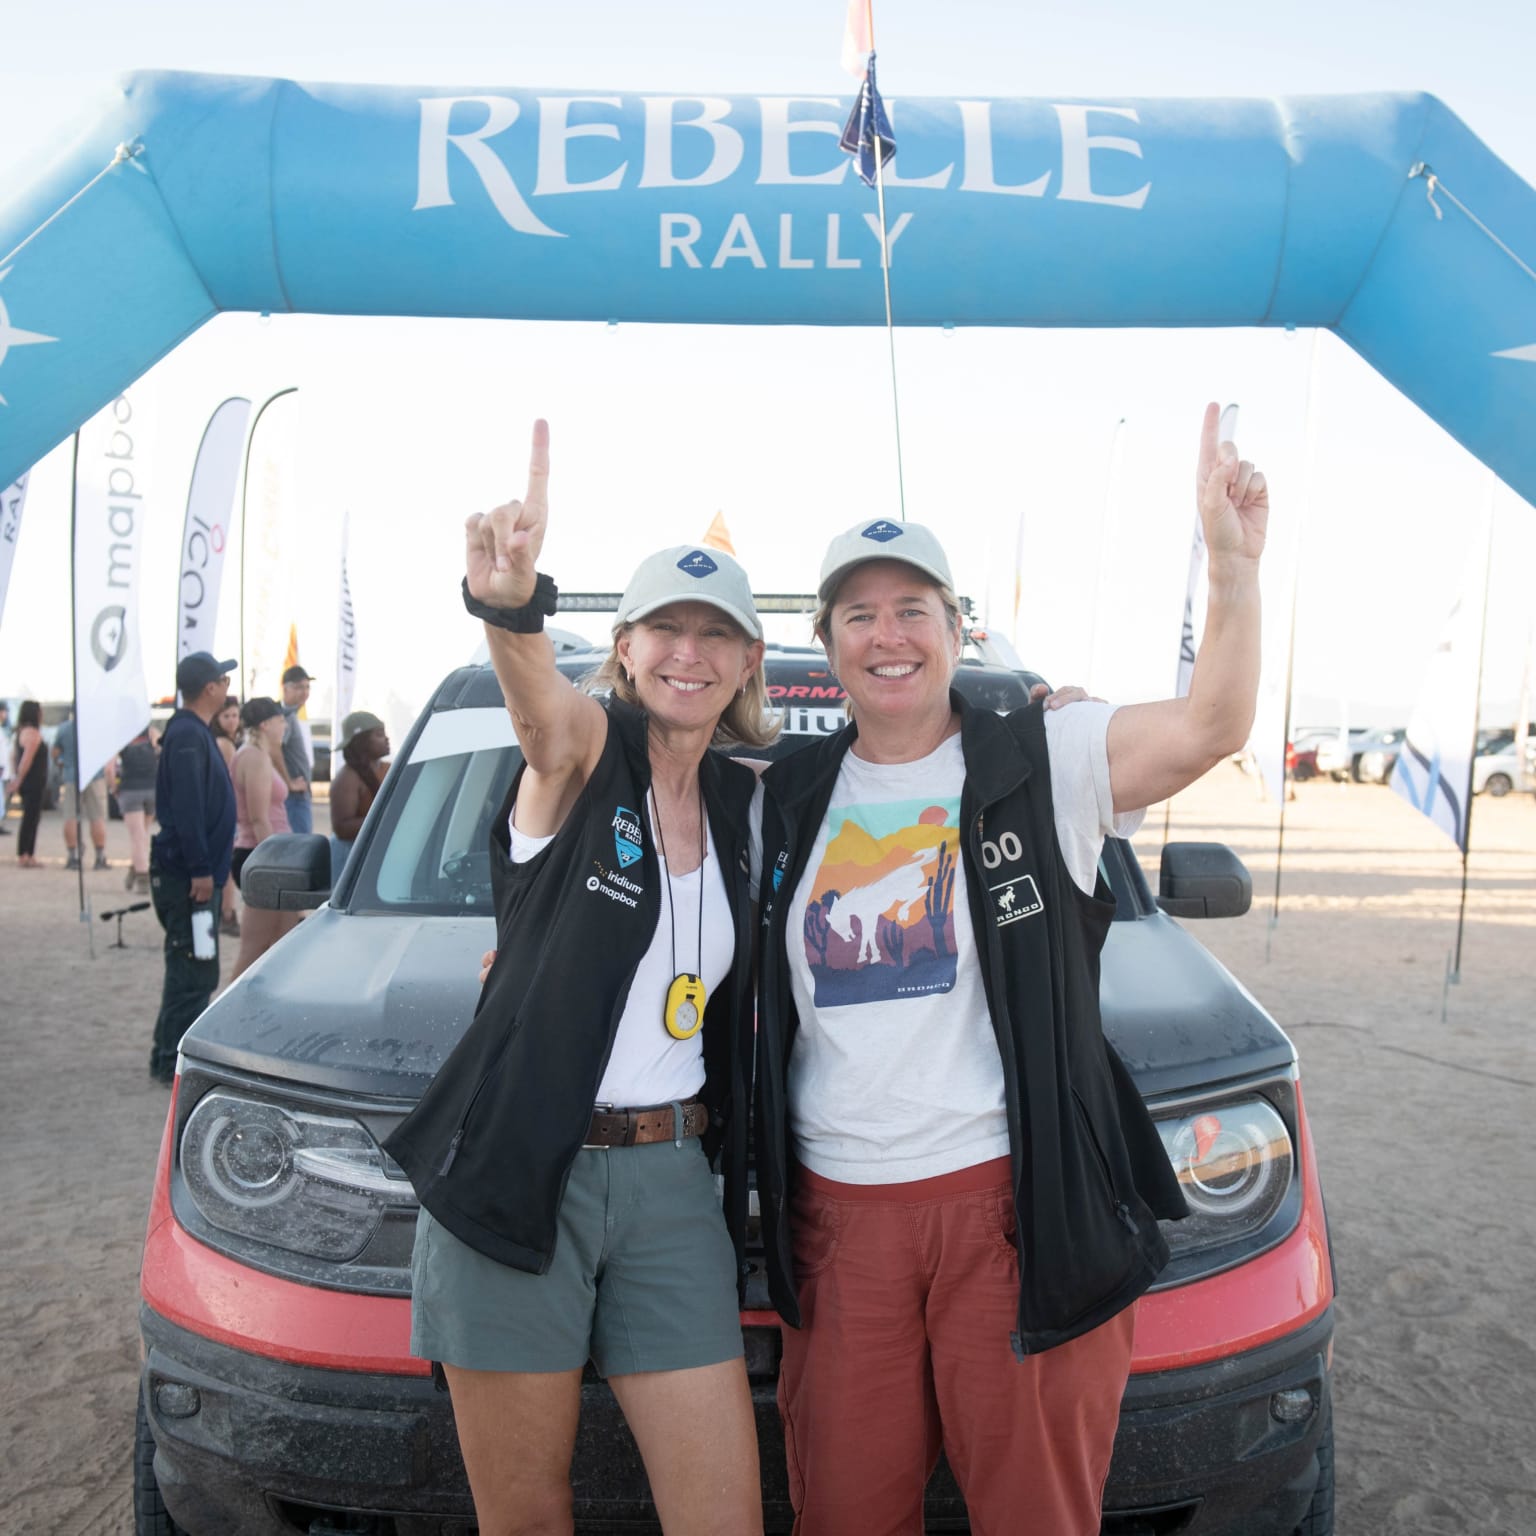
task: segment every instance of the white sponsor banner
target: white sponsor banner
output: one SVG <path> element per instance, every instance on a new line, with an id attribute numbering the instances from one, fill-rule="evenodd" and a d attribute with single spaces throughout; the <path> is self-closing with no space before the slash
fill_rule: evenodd
<path id="1" fill-rule="evenodd" d="M 270 398 L 258 413 L 251 430 L 242 517 L 244 586 L 241 623 L 244 697 L 262 694 L 281 698 L 281 678 L 292 619 L 288 600 L 295 586 L 292 575 L 301 543 L 297 498 L 298 426 L 298 391 L 289 389 Z"/>
<path id="2" fill-rule="evenodd" d="M 334 751 L 339 752 L 342 745 L 342 721 L 352 711 L 356 676 L 357 637 L 354 612 L 349 582 L 348 563 L 349 516 L 344 516 L 342 538 L 338 600 L 338 624 L 336 646 L 336 669 L 331 742 Z"/>
<path id="3" fill-rule="evenodd" d="M 147 437 L 142 390 L 120 395 L 79 430 L 76 461 L 73 568 L 75 636 L 75 676 L 78 778 L 84 785 L 149 721 L 150 713 L 144 670 L 138 594 L 144 520 L 148 514 Z"/>
<path id="4" fill-rule="evenodd" d="M 1260 577 L 1262 612 L 1261 637 L 1261 671 L 1249 744 L 1269 797 L 1277 803 L 1284 800 L 1288 702 L 1296 595 L 1299 568 L 1301 519 L 1288 516 L 1269 523 Z"/>
<path id="5" fill-rule="evenodd" d="M 26 498 L 28 475 L 24 474 L 17 480 L 0 491 L 0 618 L 3 618 L 5 600 L 19 536 L 19 532 Z"/>
<path id="6" fill-rule="evenodd" d="M 177 660 L 194 651 L 215 652 L 216 626 L 224 566 L 251 402 L 239 397 L 224 400 L 213 413 L 204 432 L 192 472 L 181 543 L 178 594 Z"/>
<path id="7" fill-rule="evenodd" d="M 1458 594 L 1444 626 L 1390 781 L 1393 789 L 1428 818 L 1465 852 L 1471 784 L 1472 754 L 1479 707 L 1478 694 L 1490 531 L 1486 523 L 1469 553 Z"/>

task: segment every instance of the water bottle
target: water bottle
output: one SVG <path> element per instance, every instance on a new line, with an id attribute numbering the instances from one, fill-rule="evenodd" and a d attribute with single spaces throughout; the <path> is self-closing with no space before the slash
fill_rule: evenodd
<path id="1" fill-rule="evenodd" d="M 214 930 L 214 914 L 211 907 L 198 907 L 191 914 L 191 926 L 194 957 L 199 960 L 212 960 L 216 958 L 217 948 Z"/>

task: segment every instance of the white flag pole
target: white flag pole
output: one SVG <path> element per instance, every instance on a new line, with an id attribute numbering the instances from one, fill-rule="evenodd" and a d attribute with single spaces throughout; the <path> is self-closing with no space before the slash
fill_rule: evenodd
<path id="1" fill-rule="evenodd" d="M 246 618 L 246 591 L 247 581 L 246 558 L 248 544 L 250 479 L 252 460 L 251 446 L 255 443 L 257 430 L 266 411 L 280 399 L 297 391 L 297 386 L 291 386 L 273 393 L 263 403 L 252 420 L 246 444 L 245 465 L 241 493 L 239 584 L 239 654 L 242 682 L 242 699 L 248 698 L 254 690 L 254 673 L 247 673 Z"/>
<path id="2" fill-rule="evenodd" d="M 1476 689 L 1474 694 L 1472 738 L 1468 755 L 1465 788 L 1465 812 L 1461 842 L 1462 866 L 1457 931 L 1454 955 L 1447 972 L 1446 987 L 1460 984 L 1462 949 L 1468 890 L 1470 838 L 1473 806 L 1473 786 L 1481 710 L 1481 697 L 1486 645 L 1487 613 L 1495 529 L 1494 483 L 1490 481 L 1487 543 L 1480 623 Z M 1443 988 L 1442 1001 L 1442 1021 L 1446 1013 L 1446 992 Z"/>
<path id="3" fill-rule="evenodd" d="M 173 653 L 177 662 L 195 650 L 214 650 L 225 557 L 251 402 L 239 396 L 224 400 L 210 416 L 198 448 L 189 487 L 181 543 L 176 645 Z"/>

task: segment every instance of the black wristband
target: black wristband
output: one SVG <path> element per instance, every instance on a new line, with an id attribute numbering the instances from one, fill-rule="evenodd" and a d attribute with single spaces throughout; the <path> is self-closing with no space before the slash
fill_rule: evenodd
<path id="1" fill-rule="evenodd" d="M 466 611 L 486 623 L 516 633 L 536 633 L 542 631 L 546 617 L 554 615 L 558 605 L 558 588 L 550 577 L 539 572 L 530 601 L 518 608 L 498 607 L 480 602 L 471 595 L 465 578 L 462 582 L 462 593 Z"/>

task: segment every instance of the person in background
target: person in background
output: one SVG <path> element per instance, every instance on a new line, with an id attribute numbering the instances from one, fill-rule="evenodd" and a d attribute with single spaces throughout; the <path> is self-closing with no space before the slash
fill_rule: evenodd
<path id="1" fill-rule="evenodd" d="M 382 783 L 383 774 L 380 766 L 390 753 L 391 747 L 383 722 L 371 712 L 360 710 L 348 714 L 342 722 L 340 750 L 345 764 L 331 781 L 329 800 L 332 828 L 331 851 L 332 883 L 339 877 L 355 839 Z"/>
<path id="2" fill-rule="evenodd" d="M 57 729 L 52 747 L 52 756 L 61 773 L 61 809 L 63 813 L 63 835 L 67 853 L 65 869 L 79 869 L 82 855 L 78 843 L 80 820 L 88 821 L 95 854 L 93 868 L 98 871 L 110 867 L 105 851 L 108 784 L 107 777 L 113 766 L 113 759 L 104 765 L 77 796 L 77 727 L 71 714 Z"/>
<path id="3" fill-rule="evenodd" d="M 240 700 L 231 694 L 215 718 L 212 727 L 216 746 L 233 778 L 233 762 L 239 742 L 240 726 Z M 224 886 L 222 892 L 221 931 L 226 937 L 240 938 L 239 905 L 236 880 L 230 879 Z"/>
<path id="4" fill-rule="evenodd" d="M 293 665 L 282 673 L 284 729 L 281 744 L 283 769 L 287 785 L 286 809 L 289 829 L 296 833 L 313 833 L 312 795 L 313 745 L 308 723 L 299 714 L 310 694 L 311 677 L 302 666 Z"/>
<path id="5" fill-rule="evenodd" d="M 130 867 L 124 880 L 128 891 L 149 892 L 149 823 L 153 819 L 158 765 L 158 734 L 151 725 L 147 725 L 118 753 L 119 775 L 117 796 L 130 844 Z"/>
<path id="6" fill-rule="evenodd" d="M 10 836 L 10 830 L 6 824 L 6 810 L 9 800 L 13 742 L 9 703 L 0 700 L 0 836 Z"/>
<path id="7" fill-rule="evenodd" d="M 155 810 L 159 828 L 150 845 L 151 897 L 164 932 L 165 973 L 149 1061 L 150 1077 L 167 1085 L 173 1082 L 180 1039 L 216 991 L 220 974 L 217 924 L 213 925 L 211 956 L 197 955 L 193 921 L 195 910 L 218 911 L 219 890 L 229 877 L 230 849 L 235 819 L 235 795 L 209 728 L 228 692 L 228 675 L 239 663 L 219 660 L 202 650 L 183 657 L 177 666 L 176 685 L 184 704 L 172 716 L 163 735 L 157 773 Z"/>
<path id="8" fill-rule="evenodd" d="M 239 712 L 244 731 L 243 743 L 234 756 L 233 776 L 237 815 L 233 844 L 232 875 L 237 885 L 249 853 L 270 835 L 289 832 L 287 783 L 282 772 L 275 766 L 286 725 L 283 708 L 269 697 L 258 696 L 248 699 Z M 247 906 L 241 927 L 239 952 L 231 977 L 232 982 L 302 919 L 303 912 L 269 911 Z"/>
<path id="9" fill-rule="evenodd" d="M 22 814 L 17 846 L 17 861 L 21 868 L 39 868 L 39 862 L 35 856 L 36 837 L 48 775 L 48 755 L 41 731 L 41 706 L 37 700 L 24 700 L 19 707 L 12 756 L 11 792 L 20 795 Z"/>

